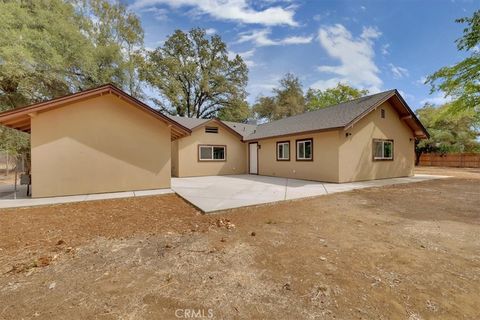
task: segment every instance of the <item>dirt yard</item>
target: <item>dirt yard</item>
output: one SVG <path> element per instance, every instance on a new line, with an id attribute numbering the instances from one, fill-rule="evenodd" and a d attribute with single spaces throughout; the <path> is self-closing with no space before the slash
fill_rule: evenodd
<path id="1" fill-rule="evenodd" d="M 10 171 L 8 175 L 6 173 L 4 169 L 0 169 L 0 185 L 3 184 L 13 184 L 15 181 L 15 176 L 14 172 Z"/>
<path id="2" fill-rule="evenodd" d="M 455 177 L 418 183 L 360 190 L 308 199 L 236 210 L 216 215 L 202 215 L 175 195 L 81 203 L 36 208 L 0 210 L 0 319 L 186 319 L 190 318 L 247 319 L 479 319 L 480 312 L 480 170 L 465 169 L 420 168 L 417 172 L 450 175 Z"/>

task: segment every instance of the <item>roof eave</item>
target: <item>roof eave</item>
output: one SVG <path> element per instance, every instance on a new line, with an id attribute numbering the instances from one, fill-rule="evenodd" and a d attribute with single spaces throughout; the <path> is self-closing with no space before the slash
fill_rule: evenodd
<path id="1" fill-rule="evenodd" d="M 339 130 L 345 128 L 342 126 L 338 126 L 340 127 L 333 127 L 320 129 L 310 130 L 300 131 L 284 134 L 278 135 L 274 135 L 256 138 L 247 138 L 242 141 L 246 142 L 257 141 L 268 139 L 273 139 L 286 137 L 290 136 L 294 136 L 324 132 Z"/>
<path id="2" fill-rule="evenodd" d="M 214 122 L 218 124 L 228 131 L 237 136 L 242 142 L 244 137 L 240 134 L 234 130 L 226 124 L 221 121 L 220 119 L 216 118 L 212 118 L 207 121 L 192 128 L 191 131 L 197 130 L 198 129 L 212 122 Z"/>
<path id="3" fill-rule="evenodd" d="M 107 94 L 113 94 L 119 98 L 125 100 L 162 121 L 172 128 L 172 137 L 175 136 L 176 138 L 191 134 L 191 130 L 171 119 L 137 99 L 124 92 L 112 84 L 107 84 L 98 87 L 42 102 L 18 108 L 0 113 L 0 123 L 8 127 L 29 133 L 31 129 L 30 126 L 30 118 L 37 115 L 40 112 L 55 108 L 59 108 L 69 103 L 76 102 Z"/>
<path id="4" fill-rule="evenodd" d="M 431 137 L 426 129 L 406 102 L 400 94 L 395 88 L 392 92 L 356 117 L 349 123 L 345 126 L 345 130 L 347 130 L 360 120 L 367 115 L 372 111 L 393 97 L 397 97 L 408 112 L 412 117 L 415 123 L 418 125 L 422 132 L 422 134 L 417 134 L 416 130 L 412 128 L 412 130 L 416 138 L 422 139 Z"/>

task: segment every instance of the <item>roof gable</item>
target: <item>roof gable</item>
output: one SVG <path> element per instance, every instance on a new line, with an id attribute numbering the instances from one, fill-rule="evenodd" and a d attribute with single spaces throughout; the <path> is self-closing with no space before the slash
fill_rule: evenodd
<path id="1" fill-rule="evenodd" d="M 394 106 L 399 113 L 400 120 L 406 121 L 409 126 L 418 138 L 428 137 L 428 133 L 412 111 L 400 95 L 397 90 L 390 90 L 380 93 L 363 97 L 333 106 L 282 119 L 257 126 L 253 133 L 246 137 L 247 141 L 263 139 L 310 132 L 315 131 L 322 131 L 348 128 L 386 101 L 393 99 Z"/>
<path id="2" fill-rule="evenodd" d="M 41 112 L 46 112 L 50 110 L 63 107 L 72 103 L 86 100 L 108 94 L 112 94 L 153 117 L 162 121 L 171 127 L 172 139 L 180 138 L 190 133 L 189 129 L 166 116 L 137 99 L 129 95 L 111 84 L 107 84 L 102 86 L 43 102 L 7 111 L 0 113 L 0 124 L 22 131 L 29 133 L 31 129 L 30 126 L 30 118 Z"/>
<path id="3" fill-rule="evenodd" d="M 213 123 L 221 126 L 225 129 L 229 131 L 233 134 L 242 139 L 248 136 L 254 131 L 257 126 L 241 123 L 226 121 L 221 120 L 216 118 L 208 119 L 196 118 L 192 118 L 176 116 L 169 116 L 170 118 L 183 125 L 189 129 L 193 131 L 208 124 Z"/>

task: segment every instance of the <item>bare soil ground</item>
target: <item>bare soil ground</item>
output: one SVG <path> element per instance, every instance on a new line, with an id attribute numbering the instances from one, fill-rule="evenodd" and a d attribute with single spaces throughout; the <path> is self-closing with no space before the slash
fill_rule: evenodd
<path id="1" fill-rule="evenodd" d="M 222 214 L 202 215 L 175 195 L 102 201 L 22 209 L 0 210 L 0 319 L 176 319 L 197 316 L 232 319 L 479 319 L 480 312 L 480 169 L 464 169 L 420 168 L 418 172 L 451 175 L 455 177 L 418 183 L 367 189 L 271 205 L 233 210 Z"/>
<path id="2" fill-rule="evenodd" d="M 3 184 L 13 184 L 15 180 L 15 177 L 14 172 L 10 171 L 8 175 L 6 174 L 5 169 L 0 169 L 0 185 Z"/>

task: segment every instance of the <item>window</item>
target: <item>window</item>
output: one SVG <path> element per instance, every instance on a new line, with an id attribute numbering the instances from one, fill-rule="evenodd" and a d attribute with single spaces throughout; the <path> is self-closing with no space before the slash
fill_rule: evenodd
<path id="1" fill-rule="evenodd" d="M 308 161 L 313 160 L 313 140 L 311 139 L 305 139 L 303 140 L 297 140 L 296 143 L 296 160 L 299 161 Z"/>
<path id="2" fill-rule="evenodd" d="M 393 140 L 374 140 L 373 143 L 373 159 L 376 160 L 393 160 Z"/>
<path id="3" fill-rule="evenodd" d="M 208 133 L 218 133 L 218 127 L 205 127 L 205 132 Z"/>
<path id="4" fill-rule="evenodd" d="M 385 118 L 385 109 L 381 109 L 381 118 Z"/>
<path id="5" fill-rule="evenodd" d="M 289 161 L 290 159 L 290 142 L 288 141 L 283 141 L 281 142 L 277 142 L 277 161 Z"/>
<path id="6" fill-rule="evenodd" d="M 201 145 L 199 145 L 199 161 L 225 161 L 226 159 L 226 146 Z"/>

